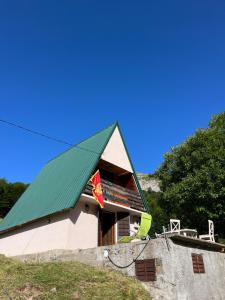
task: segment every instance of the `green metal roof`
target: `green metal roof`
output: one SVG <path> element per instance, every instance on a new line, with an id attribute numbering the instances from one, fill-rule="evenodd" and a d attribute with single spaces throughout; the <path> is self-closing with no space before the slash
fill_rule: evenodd
<path id="1" fill-rule="evenodd" d="M 116 123 L 110 126 L 71 148 L 47 163 L 32 183 L 15 204 L 1 223 L 0 226 L 0 232 L 14 226 L 23 224 L 27 222 L 56 212 L 73 207 L 79 198 L 96 165 L 97 164 L 102 153 L 116 126 Z"/>
<path id="2" fill-rule="evenodd" d="M 28 222 L 63 210 L 69 208 L 74 207 L 94 170 L 114 130 L 119 124 L 115 123 L 110 126 L 71 148 L 47 163 L 32 183 L 21 196 L 0 224 L 0 232 L 8 229 Z M 141 192 L 137 178 L 135 175 L 135 180 L 138 186 L 139 191 Z M 146 208 L 146 203 L 142 194 L 142 200 Z"/>

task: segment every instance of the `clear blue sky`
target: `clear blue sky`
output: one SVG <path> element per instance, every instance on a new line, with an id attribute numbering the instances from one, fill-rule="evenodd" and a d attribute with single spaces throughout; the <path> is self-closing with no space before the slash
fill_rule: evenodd
<path id="1" fill-rule="evenodd" d="M 199 127 L 206 127 L 211 115 L 225 110 L 225 2 L 221 0 L 213 1 L 132 1 L 90 1 L 83 0 L 69 1 L 12 1 L 2 0 L 0 6 L 0 118 L 8 120 L 47 134 L 76 143 L 118 119 L 136 170 L 148 173 L 153 172 L 162 161 L 164 153 L 173 146 L 182 142 Z M 68 147 L 36 136 L 27 134 L 17 129 L 0 124 L 0 177 L 4 177 L 11 181 L 21 181 L 30 182 L 47 161 Z"/>

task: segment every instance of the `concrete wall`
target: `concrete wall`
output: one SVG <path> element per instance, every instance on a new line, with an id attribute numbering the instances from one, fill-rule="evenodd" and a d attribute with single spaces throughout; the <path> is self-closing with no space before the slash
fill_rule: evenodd
<path id="1" fill-rule="evenodd" d="M 109 247 L 101 247 L 83 250 L 65 251 L 62 250 L 52 251 L 40 254 L 19 257 L 20 260 L 41 262 L 46 261 L 68 261 L 77 260 L 92 265 L 109 266 L 130 276 L 135 276 L 135 264 L 123 269 L 115 267 L 103 254 L 105 248 L 109 249 L 109 253 L 112 260 L 117 264 L 121 266 L 125 266 L 129 264 L 140 254 L 139 259 L 156 258 L 156 264 L 157 280 L 153 282 L 145 283 L 146 287 L 149 291 L 154 300 L 225 300 L 225 253 L 216 252 L 179 245 L 168 239 L 168 243 L 163 239 L 156 239 L 151 241 L 147 244 L 143 242 L 124 244 L 119 244 Z M 205 270 L 205 274 L 194 274 L 193 271 L 191 253 L 203 254 Z"/>

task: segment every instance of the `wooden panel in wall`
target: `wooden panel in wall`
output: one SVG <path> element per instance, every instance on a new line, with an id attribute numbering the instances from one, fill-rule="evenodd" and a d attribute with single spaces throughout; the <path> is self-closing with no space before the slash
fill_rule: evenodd
<path id="1" fill-rule="evenodd" d="M 193 271 L 195 273 L 205 273 L 204 263 L 203 260 L 203 256 L 200 254 L 196 254 L 192 253 L 192 257 Z"/>
<path id="2" fill-rule="evenodd" d="M 138 279 L 145 282 L 152 281 L 156 281 L 156 272 L 155 259 L 145 259 L 143 260 L 139 260 L 135 261 L 135 272 L 137 279 Z"/>
<path id="3" fill-rule="evenodd" d="M 123 212 L 118 212 L 117 215 L 117 224 L 118 238 L 122 237 L 123 236 L 130 236 L 130 217 L 129 213 Z"/>

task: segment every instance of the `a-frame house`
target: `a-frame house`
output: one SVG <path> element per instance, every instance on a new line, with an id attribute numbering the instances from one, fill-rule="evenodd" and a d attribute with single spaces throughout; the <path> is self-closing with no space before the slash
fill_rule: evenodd
<path id="1" fill-rule="evenodd" d="M 143 196 L 123 139 L 118 122 L 110 126 L 69 149 L 47 163 L 32 183 L 15 204 L 0 225 L 0 253 L 10 256 L 32 253 L 36 253 L 54 249 L 81 249 L 117 243 L 121 236 L 130 235 L 135 232 L 142 212 L 147 210 L 147 205 Z M 93 197 L 90 179 L 96 170 L 100 170 L 105 205 L 102 210 Z"/>

